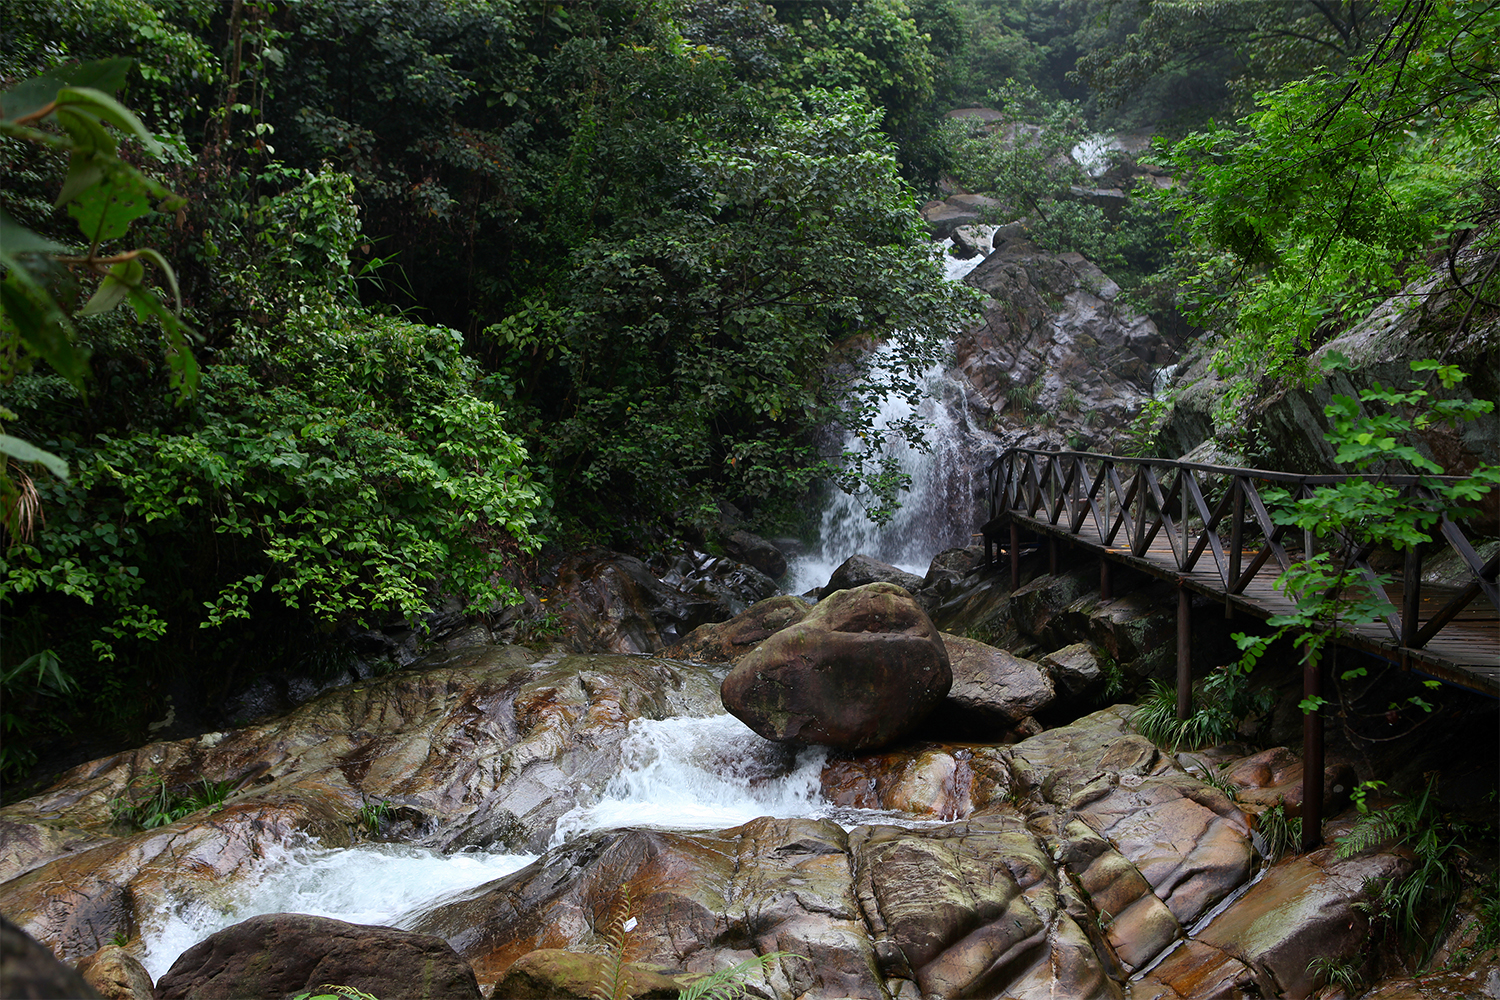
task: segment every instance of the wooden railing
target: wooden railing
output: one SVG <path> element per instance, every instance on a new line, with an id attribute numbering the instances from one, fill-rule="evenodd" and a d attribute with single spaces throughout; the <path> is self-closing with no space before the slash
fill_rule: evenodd
<path id="1" fill-rule="evenodd" d="M 1171 558 L 1167 568 L 1185 575 L 1208 567 L 1216 571 L 1222 594 L 1241 595 L 1272 559 L 1278 571 L 1315 552 L 1316 534 L 1274 523 L 1261 490 L 1269 484 L 1283 489 L 1295 500 L 1309 496 L 1315 488 L 1349 479 L 1345 475 L 1303 475 L 1152 458 L 1129 458 L 1097 453 L 1008 449 L 989 467 L 989 521 L 983 531 L 990 550 L 1003 526 L 1015 522 L 1045 525 L 1093 547 L 1125 551 L 1139 559 L 1164 555 L 1157 539 L 1165 539 Z M 1396 610 L 1384 619 L 1395 645 L 1419 650 L 1482 593 L 1500 611 L 1496 556 L 1483 560 L 1458 525 L 1446 516 L 1420 476 L 1382 476 L 1381 481 L 1400 490 L 1404 502 L 1437 512 L 1437 535 L 1460 556 L 1470 579 L 1422 624 L 1421 615 L 1423 548 L 1407 549 L 1398 601 L 1393 601 L 1368 561 L 1374 547 L 1368 546 L 1354 553 L 1353 566 Z"/>

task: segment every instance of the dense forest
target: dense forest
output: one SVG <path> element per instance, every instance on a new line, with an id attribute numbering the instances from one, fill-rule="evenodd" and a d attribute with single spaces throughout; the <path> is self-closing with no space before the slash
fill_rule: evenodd
<path id="1" fill-rule="evenodd" d="M 1457 328 L 1494 303 L 1494 268 L 1476 279 L 1454 263 L 1496 241 L 1499 4 L 1471 0 L 588 0 L 14 0 L 0 8 L 1 448 L 4 452 L 3 773 L 25 775 L 37 741 L 76 728 L 140 736 L 175 677 L 195 672 L 215 697 L 259 670 L 335 657 L 349 628 L 394 617 L 417 620 L 447 595 L 479 614 L 505 605 L 546 546 L 660 547 L 712 523 L 727 500 L 761 530 L 804 531 L 808 497 L 831 484 L 866 496 L 874 517 L 898 502 L 901 483 L 873 432 L 864 453 L 830 450 L 828 428 L 870 429 L 879 395 L 909 393 L 977 306 L 969 290 L 947 282 L 917 207 L 947 186 L 991 195 L 1028 218 L 1038 244 L 1094 259 L 1163 323 L 1209 338 L 1232 395 L 1306 376 L 1309 351 L 1378 301 L 1425 274 L 1461 290 Z M 1156 161 L 1180 183 L 1135 199 L 1119 219 L 1065 196 L 1082 175 L 1065 154 L 1089 134 L 1127 130 L 1153 134 Z M 992 107 L 1010 128 L 984 128 L 947 110 Z"/>

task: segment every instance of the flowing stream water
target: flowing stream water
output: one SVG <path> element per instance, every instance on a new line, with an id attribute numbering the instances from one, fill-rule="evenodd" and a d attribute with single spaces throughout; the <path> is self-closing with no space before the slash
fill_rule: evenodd
<path id="1" fill-rule="evenodd" d="M 911 485 L 892 521 L 879 527 L 867 517 L 862 499 L 835 490 L 823 512 L 815 548 L 789 562 L 787 590 L 793 594 L 825 586 L 834 570 L 846 559 L 857 554 L 870 556 L 917 575 L 925 575 L 932 557 L 945 548 L 970 544 L 976 498 L 983 487 L 983 469 L 975 446 L 987 450 L 991 442 L 970 424 L 966 384 L 949 376 L 941 364 L 925 373 L 926 395 L 916 412 L 924 427 L 929 450 L 918 450 L 898 439 L 889 446 L 902 471 L 911 477 Z M 904 398 L 892 395 L 882 402 L 875 430 L 883 435 L 893 423 L 912 415 Z M 984 260 L 983 254 L 964 260 L 946 254 L 953 241 L 944 240 L 946 277 L 959 282 Z M 851 433 L 842 444 L 842 450 L 857 450 L 861 444 Z M 987 243 L 996 227 L 974 227 Z"/>
<path id="2" fill-rule="evenodd" d="M 595 831 L 626 827 L 690 830 L 730 828 L 760 816 L 830 818 L 849 824 L 890 815 L 833 808 L 820 793 L 820 775 L 827 750 L 812 747 L 795 752 L 756 735 L 734 717 L 725 715 L 632 721 L 621 749 L 621 768 L 593 802 L 573 809 L 558 820 L 552 846 Z M 355 923 L 402 926 L 455 892 L 476 887 L 520 870 L 537 857 L 468 851 L 445 855 L 417 847 L 383 844 L 328 850 L 311 842 L 279 851 L 229 897 L 215 901 L 167 902 L 143 930 L 144 966 L 158 980 L 182 951 L 218 930 L 261 913 L 296 912 L 331 917 Z"/>
<path id="3" fill-rule="evenodd" d="M 795 752 L 758 736 L 730 715 L 633 721 L 621 749 L 621 768 L 594 801 L 561 816 L 551 839 L 552 847 L 594 831 L 625 827 L 691 830 L 731 828 L 759 816 L 832 818 L 847 825 L 879 819 L 923 826 L 922 819 L 832 807 L 820 793 L 820 775 L 827 750 L 812 747 Z M 536 860 L 536 856 L 468 851 L 445 855 L 413 846 L 379 844 L 329 850 L 312 841 L 280 850 L 228 895 L 218 900 L 167 901 L 142 930 L 145 967 L 155 980 L 167 972 L 180 953 L 215 932 L 257 914 L 299 912 L 367 924 L 402 926 L 447 897 L 511 874 Z M 865 553 L 922 574 L 933 554 L 951 545 L 967 543 L 976 464 L 962 450 L 973 443 L 962 388 L 938 368 L 928 373 L 929 399 L 918 412 L 926 420 L 931 450 L 925 453 L 902 447 L 896 453 L 914 485 L 894 523 L 876 529 L 855 499 L 839 493 L 824 514 L 820 547 L 794 562 L 791 571 L 797 592 L 823 585 L 834 568 L 852 553 Z M 949 280 L 960 280 L 984 258 L 961 260 L 948 256 Z M 882 423 L 905 415 L 903 401 L 887 401 Z"/>

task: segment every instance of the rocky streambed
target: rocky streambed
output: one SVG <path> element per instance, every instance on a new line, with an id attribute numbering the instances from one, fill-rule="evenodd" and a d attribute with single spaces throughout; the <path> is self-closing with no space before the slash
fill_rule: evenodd
<path id="1" fill-rule="evenodd" d="M 763 740 L 723 713 L 718 687 L 734 660 L 807 612 L 779 597 L 694 635 L 665 656 L 537 654 L 519 646 L 480 644 L 434 656 L 407 671 L 330 691 L 283 716 L 236 730 L 150 745 L 74 768 L 46 792 L 0 810 L 0 913 L 68 962 L 151 958 L 158 996 L 284 995 L 333 979 L 381 996 L 586 996 L 619 941 L 640 995 L 675 995 L 676 985 L 760 954 L 784 953 L 750 976 L 751 995 L 780 998 L 1143 997 L 1313 996 L 1326 978 L 1327 963 L 1364 955 L 1378 885 L 1411 869 L 1409 852 L 1379 848 L 1341 860 L 1329 848 L 1272 865 L 1258 853 L 1258 816 L 1272 803 L 1297 800 L 1301 766 L 1286 749 L 1171 755 L 1130 729 L 1131 705 L 1106 705 L 1044 730 L 1034 716 L 1103 701 L 1077 649 L 1031 660 L 945 633 L 954 689 L 915 737 L 873 752 L 796 749 Z M 185 908 L 218 914 L 220 927 L 254 911 L 253 895 L 290 847 L 314 837 L 321 850 L 346 849 L 375 837 L 426 849 L 430 858 L 506 858 L 508 863 L 381 920 L 400 929 L 379 932 L 315 918 L 255 917 L 176 957 L 161 954 L 163 924 Z M 112 804 L 152 780 L 180 789 L 204 777 L 236 786 L 225 802 L 154 830 L 128 832 L 111 823 Z M 1061 634 L 1067 613 L 1146 642 L 1149 614 L 1069 603 L 1052 614 L 1006 594 L 1011 622 L 1044 617 L 1032 635 Z M 650 782 L 705 803 L 695 819 L 663 821 Z M 1473 996 L 1498 987 L 1471 967 L 1452 981 Z M 953 595 L 952 606 L 991 606 L 998 597 L 979 586 Z M 685 786 L 697 780 L 733 785 L 732 805 L 715 814 L 718 793 Z M 249 979 L 269 951 L 292 980 Z"/>

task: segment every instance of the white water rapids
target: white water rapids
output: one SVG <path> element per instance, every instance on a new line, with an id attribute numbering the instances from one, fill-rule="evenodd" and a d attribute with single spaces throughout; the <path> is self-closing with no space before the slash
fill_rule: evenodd
<path id="1" fill-rule="evenodd" d="M 795 753 L 758 736 L 730 715 L 633 722 L 622 745 L 620 771 L 595 800 L 560 817 L 551 846 L 595 831 L 626 827 L 690 830 L 728 829 L 760 816 L 830 818 L 848 824 L 876 819 L 919 825 L 924 821 L 833 807 L 820 795 L 820 776 L 827 750 L 812 747 Z M 155 981 L 168 971 L 180 953 L 218 930 L 259 914 L 294 911 L 357 923 L 402 926 L 452 893 L 480 886 L 526 867 L 536 857 L 469 851 L 446 855 L 416 847 L 384 844 L 332 850 L 310 843 L 280 850 L 220 900 L 167 901 L 142 929 L 145 967 Z M 854 553 L 868 554 L 921 574 L 939 549 L 967 541 L 968 524 L 959 524 L 961 540 L 928 530 L 928 525 L 952 526 L 947 510 L 972 500 L 973 484 L 957 469 L 969 467 L 960 451 L 968 436 L 961 390 L 938 367 L 928 373 L 929 399 L 918 412 L 926 422 L 931 451 L 923 453 L 898 445 L 894 451 L 914 484 L 894 522 L 881 530 L 867 519 L 858 500 L 839 493 L 824 515 L 819 549 L 794 561 L 791 570 L 795 591 L 822 586 L 839 563 Z M 982 255 L 966 260 L 946 257 L 949 280 L 960 280 L 984 259 Z M 885 403 L 881 427 L 909 412 L 898 398 Z"/>
<path id="2" fill-rule="evenodd" d="M 731 715 L 632 721 L 622 746 L 620 770 L 593 803 L 575 808 L 559 819 L 552 846 L 594 831 L 626 827 L 693 830 L 731 828 L 759 816 L 833 818 L 844 822 L 865 821 L 877 814 L 832 808 L 820 793 L 820 775 L 827 750 L 809 747 L 796 753 L 756 735 Z M 332 917 L 355 923 L 401 926 L 453 892 L 479 886 L 522 869 L 537 857 L 469 851 L 446 855 L 411 846 L 377 845 L 325 850 L 314 843 L 286 849 L 270 859 L 230 897 L 219 901 L 168 902 L 143 929 L 144 965 L 155 980 L 161 978 L 181 952 L 216 931 L 258 914 L 296 912 Z"/>

